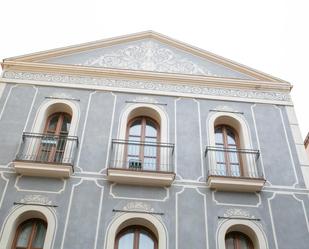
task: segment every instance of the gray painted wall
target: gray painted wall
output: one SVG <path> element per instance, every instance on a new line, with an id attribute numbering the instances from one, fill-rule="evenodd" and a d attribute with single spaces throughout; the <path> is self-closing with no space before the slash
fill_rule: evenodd
<path id="1" fill-rule="evenodd" d="M 103 248 L 106 233 L 108 226 L 117 213 L 114 209 L 122 209 L 133 200 L 142 201 L 152 207 L 154 211 L 162 214 L 157 216 L 162 220 L 168 232 L 168 248 L 186 249 L 191 248 L 216 248 L 217 229 L 222 217 L 231 208 L 244 210 L 257 219 L 256 223 L 261 226 L 267 237 L 269 248 L 292 249 L 306 249 L 309 244 L 308 221 L 308 192 L 305 188 L 296 151 L 284 106 L 277 106 L 269 104 L 261 104 L 156 96 L 151 96 L 165 109 L 169 119 L 169 142 L 175 143 L 175 158 L 177 173 L 177 181 L 169 188 L 135 186 L 112 184 L 105 179 L 105 171 L 101 172 L 106 166 L 110 138 L 116 138 L 119 125 L 119 118 L 128 101 L 134 101 L 139 94 L 114 93 L 101 91 L 75 90 L 65 88 L 16 86 L 8 84 L 0 101 L 0 174 L 0 228 L 14 206 L 14 202 L 18 202 L 27 195 L 37 194 L 46 196 L 53 204 L 57 217 L 57 230 L 53 249 L 63 248 L 68 249 Z M 39 107 L 46 97 L 64 95 L 76 99 L 80 109 L 80 117 L 77 134 L 80 141 L 78 149 L 78 160 L 73 177 L 65 180 L 22 176 L 16 175 L 12 169 L 12 164 L 20 144 L 23 131 L 30 131 L 33 124 L 35 115 Z M 208 139 L 207 118 L 211 111 L 220 106 L 227 106 L 242 113 L 249 126 L 253 148 L 260 150 L 264 168 L 267 185 L 261 193 L 248 193 L 214 192 L 205 185 L 207 170 L 207 166 L 203 156 Z"/>

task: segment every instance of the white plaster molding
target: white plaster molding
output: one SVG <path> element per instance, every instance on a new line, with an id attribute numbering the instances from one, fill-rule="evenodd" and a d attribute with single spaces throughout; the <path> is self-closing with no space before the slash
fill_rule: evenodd
<path id="1" fill-rule="evenodd" d="M 204 216 L 205 232 L 205 240 L 206 248 L 209 248 L 209 243 L 208 228 L 207 219 L 208 221 L 207 210 L 207 200 L 206 202 L 207 197 L 205 193 L 203 193 L 198 189 L 200 188 L 195 188 L 195 189 L 199 195 L 203 196 L 204 208 Z"/>
<path id="2" fill-rule="evenodd" d="M 225 237 L 228 232 L 233 231 L 238 231 L 243 233 L 247 235 L 252 241 L 254 245 L 254 248 L 261 249 L 269 249 L 266 235 L 260 225 L 256 222 L 248 220 L 236 219 L 226 219 L 228 220 L 223 220 L 220 224 L 219 222 L 218 228 L 216 233 L 217 241 L 216 239 L 217 248 L 220 249 L 226 249 L 225 241 Z"/>
<path id="3" fill-rule="evenodd" d="M 287 133 L 286 126 L 283 117 L 282 111 L 280 107 L 276 106 L 273 106 L 279 111 L 281 119 L 281 123 L 283 128 L 284 133 L 287 146 L 288 147 L 289 155 L 292 165 L 293 172 L 295 177 L 295 183 L 291 186 L 296 187 L 299 183 L 298 175 L 297 175 L 295 163 L 291 148 Z"/>
<path id="4" fill-rule="evenodd" d="M 2 192 L 0 202 L 0 209 L 1 209 L 4 198 L 6 194 L 7 188 L 9 183 L 9 179 L 4 176 L 4 172 L 0 172 L 0 176 L 5 182 L 5 186 Z"/>
<path id="5" fill-rule="evenodd" d="M 203 95 L 210 96 L 217 96 L 247 99 L 269 100 L 274 101 L 291 102 L 290 94 L 278 91 L 269 91 L 253 90 L 237 89 L 212 87 L 208 87 L 202 84 L 180 84 L 157 80 L 125 80 L 101 77 L 80 76 L 49 73 L 6 71 L 3 76 L 3 80 L 8 79 L 22 80 L 34 82 L 64 83 L 69 83 L 69 85 L 80 85 L 101 86 L 115 88 L 127 89 L 150 90 L 158 93 L 167 92 L 190 94 L 197 96 Z"/>
<path id="6" fill-rule="evenodd" d="M 216 112 L 209 112 L 209 114 L 206 123 L 206 127 L 208 127 L 208 144 L 211 146 L 215 146 L 216 142 L 215 141 L 215 126 L 223 124 L 228 125 L 234 128 L 237 132 L 239 136 L 240 140 L 240 149 L 253 149 L 251 135 L 250 131 L 249 126 L 245 118 L 241 114 L 237 113 L 222 111 Z M 241 158 L 243 162 L 245 172 L 250 177 L 259 177 L 259 173 L 258 171 L 257 164 L 252 155 L 242 154 Z M 209 153 L 208 157 L 209 169 L 212 171 L 216 164 L 216 153 Z M 222 105 L 218 107 L 222 109 Z M 228 108 L 230 110 L 234 109 Z"/>
<path id="7" fill-rule="evenodd" d="M 257 195 L 258 199 L 258 203 L 254 205 L 249 204 L 245 204 L 229 203 L 224 203 L 220 202 L 215 199 L 215 193 L 218 191 L 212 191 L 212 198 L 213 202 L 217 205 L 224 206 L 241 207 L 255 207 L 255 208 L 259 207 L 262 203 L 262 202 L 261 198 L 260 193 L 255 192 L 254 194 Z"/>
<path id="8" fill-rule="evenodd" d="M 31 131 L 31 132 L 38 133 L 42 133 L 44 128 L 45 123 L 49 115 L 50 115 L 54 112 L 65 111 L 72 115 L 72 118 L 69 132 L 68 136 L 74 136 L 77 134 L 77 130 L 80 116 L 80 112 L 79 107 L 76 103 L 69 100 L 63 99 L 45 99 L 38 109 L 35 118 Z"/>
<path id="9" fill-rule="evenodd" d="M 23 197 L 20 201 L 20 203 L 29 204 L 39 204 L 48 205 L 52 205 L 52 201 L 49 200 L 47 196 L 39 195 L 27 195 Z"/>
<path id="10" fill-rule="evenodd" d="M 18 206 L 12 210 L 5 220 L 2 227 L 1 233 L 0 248 L 11 248 L 12 243 L 14 238 L 17 227 L 24 221 L 30 218 L 40 218 L 44 219 L 47 223 L 47 228 L 44 242 L 43 249 L 53 249 L 54 240 L 57 228 L 57 222 L 56 215 L 53 209 L 49 207 L 40 206 L 36 205 L 24 205 L 22 206 Z"/>
<path id="11" fill-rule="evenodd" d="M 186 54 L 179 50 L 178 51 L 173 48 L 169 48 L 152 39 L 136 42 L 119 48 L 115 46 L 112 51 L 101 51 L 101 54 L 90 57 L 88 56 L 86 60 L 76 64 L 80 66 L 97 67 L 113 68 L 137 70 L 174 73 L 189 74 L 212 76 L 219 76 L 210 69 L 214 67 L 217 69 L 220 68 L 233 74 L 238 78 L 243 78 L 252 79 L 252 77 L 238 72 L 221 65 L 209 61 L 206 58 L 199 62 L 195 62 L 191 59 Z"/>
<path id="12" fill-rule="evenodd" d="M 154 208 L 152 208 L 150 204 L 140 201 L 134 201 L 127 203 L 123 208 L 123 210 L 134 211 L 139 211 L 150 212 L 154 212 Z"/>
<path id="13" fill-rule="evenodd" d="M 166 187 L 164 187 L 166 194 L 164 198 L 163 199 L 149 198 L 143 198 L 133 197 L 117 196 L 113 191 L 114 186 L 118 184 L 116 183 L 112 183 L 110 186 L 109 195 L 113 197 L 115 199 L 133 200 L 136 201 L 151 201 L 164 202 L 169 199 L 170 195 L 170 188 Z"/>
<path id="14" fill-rule="evenodd" d="M 7 84 L 5 83 L 0 83 L 0 100 L 2 96 L 2 95 Z"/>
<path id="15" fill-rule="evenodd" d="M 153 215 L 149 214 L 141 213 L 124 213 L 114 218 L 109 225 L 105 237 L 104 249 L 109 249 L 114 248 L 115 239 L 119 231 L 129 225 L 141 225 L 145 226 L 149 229 L 156 235 L 158 242 L 158 249 L 168 249 L 168 237 L 167 230 L 165 226 L 162 221 Z"/>
<path id="16" fill-rule="evenodd" d="M 223 216 L 229 218 L 255 218 L 255 216 L 250 214 L 251 213 L 247 210 L 239 208 L 230 208 L 225 211 Z"/>
<path id="17" fill-rule="evenodd" d="M 80 169 L 81 172 L 83 172 L 83 170 L 79 165 L 80 157 L 84 144 L 85 130 L 86 130 L 88 118 L 90 106 L 92 100 L 92 96 L 98 92 L 96 91 L 94 91 L 89 94 L 89 95 L 85 117 L 84 124 L 80 141 L 80 147 L 77 153 L 78 153 L 76 159 L 75 167 Z"/>
<path id="18" fill-rule="evenodd" d="M 65 190 L 67 181 L 66 179 L 61 179 L 61 180 L 63 183 L 63 185 L 61 189 L 57 191 L 37 190 L 39 189 L 24 189 L 19 187 L 18 184 L 19 180 L 23 177 L 25 177 L 22 175 L 18 175 L 16 178 L 14 185 L 14 187 L 15 187 L 17 191 L 22 192 L 32 192 L 41 193 L 45 193 L 60 194 Z M 14 174 L 16 174 L 15 171 Z"/>

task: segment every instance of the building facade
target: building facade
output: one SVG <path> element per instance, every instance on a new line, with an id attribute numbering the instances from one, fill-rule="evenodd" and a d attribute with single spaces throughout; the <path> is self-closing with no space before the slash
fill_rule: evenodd
<path id="1" fill-rule="evenodd" d="M 2 63 L 3 71 L 0 84 L 0 248 L 89 249 L 248 249 L 306 249 L 309 244 L 308 202 L 309 166 L 290 95 L 291 85 L 287 82 L 154 32 L 150 31 L 136 34 L 6 59 Z"/>

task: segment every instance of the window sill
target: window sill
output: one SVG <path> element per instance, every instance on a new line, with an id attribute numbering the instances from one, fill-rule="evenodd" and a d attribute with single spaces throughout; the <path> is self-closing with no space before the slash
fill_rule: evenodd
<path id="1" fill-rule="evenodd" d="M 213 189 L 220 191 L 225 191 L 246 192 L 260 192 L 262 189 L 264 185 L 266 180 L 262 178 L 252 178 L 240 177 L 218 176 L 210 175 L 207 182 L 210 188 Z"/>
<path id="2" fill-rule="evenodd" d="M 124 184 L 138 185 L 149 186 L 158 186 L 162 187 L 171 185 L 175 178 L 175 174 L 171 172 L 167 172 L 145 171 L 138 171 L 134 170 L 117 168 L 117 169 L 113 168 L 113 169 L 109 168 L 107 172 L 107 176 L 108 180 L 114 182 Z"/>
<path id="3" fill-rule="evenodd" d="M 68 178 L 72 175 L 73 171 L 71 165 L 59 164 L 49 163 L 22 161 L 14 161 L 13 164 L 16 173 L 23 175 L 30 176 L 48 177 L 55 178 Z"/>

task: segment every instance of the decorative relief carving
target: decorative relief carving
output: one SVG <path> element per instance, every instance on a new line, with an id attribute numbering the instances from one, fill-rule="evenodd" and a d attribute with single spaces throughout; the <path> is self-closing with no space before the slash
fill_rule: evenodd
<path id="1" fill-rule="evenodd" d="M 238 112 L 238 111 L 229 106 L 218 106 L 214 109 L 218 111 L 233 112 Z"/>
<path id="2" fill-rule="evenodd" d="M 153 98 L 146 96 L 140 96 L 138 97 L 137 97 L 133 100 L 136 102 L 152 103 L 158 103 L 158 101 Z"/>
<path id="3" fill-rule="evenodd" d="M 127 206 L 124 206 L 123 210 L 134 211 L 139 211 L 154 212 L 154 210 L 149 204 L 139 201 L 132 201 L 134 202 L 130 202 L 125 205 Z"/>
<path id="4" fill-rule="evenodd" d="M 183 84 L 171 84 L 167 82 L 152 81 L 142 80 L 144 81 L 136 80 L 128 80 L 112 79 L 83 76 L 74 76 L 55 74 L 40 73 L 18 72 L 9 71 L 4 73 L 3 78 L 41 81 L 64 83 L 68 83 L 100 86 L 107 87 L 111 87 L 135 89 L 150 90 L 162 92 L 173 92 L 194 94 L 216 96 L 221 96 L 241 98 L 247 98 L 283 101 L 290 101 L 290 97 L 289 94 L 278 92 L 268 92 L 249 90 L 226 89 L 220 88 L 213 88 L 202 86 L 191 86 Z"/>
<path id="5" fill-rule="evenodd" d="M 239 208 L 229 208 L 231 209 L 227 209 L 224 214 L 224 217 L 231 218 L 236 217 L 240 218 L 238 217 L 245 218 L 255 218 L 255 216 L 251 215 L 250 214 L 248 210 L 241 209 Z"/>
<path id="6" fill-rule="evenodd" d="M 126 69 L 151 71 L 175 73 L 190 74 L 200 75 L 217 76 L 207 68 L 199 63 L 195 63 L 181 53 L 177 53 L 169 48 L 163 46 L 156 42 L 151 40 L 147 40 L 115 50 L 111 52 L 88 59 L 84 62 L 78 64 L 76 65 L 101 67 Z"/>
<path id="7" fill-rule="evenodd" d="M 33 204 L 40 204 L 47 205 L 51 205 L 52 203 L 48 198 L 42 195 L 27 195 L 19 201 L 22 203 Z"/>

